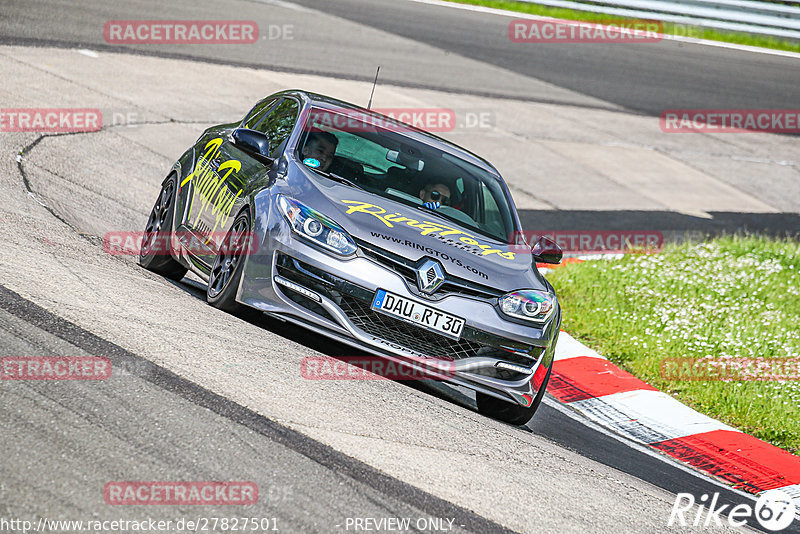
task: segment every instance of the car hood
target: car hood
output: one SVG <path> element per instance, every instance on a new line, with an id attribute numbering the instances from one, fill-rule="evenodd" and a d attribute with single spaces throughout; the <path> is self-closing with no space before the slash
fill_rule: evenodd
<path id="1" fill-rule="evenodd" d="M 355 238 L 414 261 L 425 257 L 438 260 L 448 274 L 505 291 L 520 289 L 547 289 L 546 284 L 533 265 L 529 249 L 498 242 L 456 223 L 399 202 L 314 174 L 292 187 L 296 199 L 333 219 Z M 312 172 L 301 169 L 304 174 Z"/>

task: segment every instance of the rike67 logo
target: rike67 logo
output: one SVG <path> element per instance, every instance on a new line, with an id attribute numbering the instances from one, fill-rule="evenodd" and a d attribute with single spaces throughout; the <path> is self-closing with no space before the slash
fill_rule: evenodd
<path id="1" fill-rule="evenodd" d="M 714 493 L 710 498 L 708 494 L 703 494 L 697 502 L 691 493 L 678 493 L 668 521 L 668 526 L 697 527 L 723 526 L 725 522 L 732 527 L 743 527 L 749 524 L 753 526 L 757 524 L 766 530 L 776 532 L 785 530 L 794 522 L 797 511 L 797 507 L 791 495 L 779 489 L 775 489 L 761 493 L 754 506 L 747 504 L 740 504 L 733 506 L 729 504 L 719 504 L 719 493 Z"/>

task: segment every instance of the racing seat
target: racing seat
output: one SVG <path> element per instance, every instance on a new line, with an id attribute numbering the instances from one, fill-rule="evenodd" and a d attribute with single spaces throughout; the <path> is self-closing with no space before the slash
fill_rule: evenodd
<path id="1" fill-rule="evenodd" d="M 387 171 L 386 175 L 385 186 L 402 191 L 415 197 L 419 197 L 419 191 L 423 186 L 419 184 L 418 173 L 397 167 L 390 167 Z"/>
<path id="2" fill-rule="evenodd" d="M 328 170 L 328 172 L 336 174 L 342 177 L 357 183 L 363 183 L 365 180 L 365 175 L 363 167 L 361 164 L 340 156 L 335 156 Z"/>

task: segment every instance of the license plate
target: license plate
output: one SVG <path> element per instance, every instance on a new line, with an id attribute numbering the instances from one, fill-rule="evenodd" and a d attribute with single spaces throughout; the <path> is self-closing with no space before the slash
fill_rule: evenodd
<path id="1" fill-rule="evenodd" d="M 464 319 L 439 311 L 426 305 L 380 289 L 376 293 L 372 303 L 372 309 L 382 312 L 389 315 L 454 339 L 459 339 L 464 325 Z"/>

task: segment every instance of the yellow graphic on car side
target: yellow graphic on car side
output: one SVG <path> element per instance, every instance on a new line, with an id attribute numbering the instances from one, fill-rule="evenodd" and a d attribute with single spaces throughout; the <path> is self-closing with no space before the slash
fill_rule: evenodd
<path id="1" fill-rule="evenodd" d="M 223 140 L 222 138 L 215 138 L 206 143 L 203 154 L 198 157 L 194 169 L 181 183 L 181 187 L 192 181 L 196 191 L 201 199 L 198 212 L 194 213 L 194 198 L 190 206 L 188 219 L 192 225 L 197 227 L 202 216 L 211 205 L 211 214 L 215 217 L 215 225 L 211 232 L 215 232 L 220 225 L 224 226 L 229 217 L 236 199 L 242 194 L 243 190 L 239 189 L 235 194 L 229 188 L 224 186 L 224 182 L 233 174 L 241 170 L 241 162 L 233 159 L 227 160 L 214 169 L 211 163 L 217 155 Z M 191 222 L 194 214 L 194 223 Z"/>
<path id="2" fill-rule="evenodd" d="M 350 205 L 347 210 L 348 215 L 355 213 L 364 213 L 374 216 L 389 228 L 393 228 L 395 224 L 403 223 L 419 231 L 421 235 L 434 237 L 445 236 L 459 236 L 458 241 L 450 240 L 441 240 L 449 244 L 463 247 L 468 246 L 476 247 L 481 250 L 467 249 L 471 253 L 483 256 L 494 254 L 509 260 L 515 259 L 515 253 L 494 248 L 490 245 L 480 243 L 477 237 L 461 230 L 446 225 L 440 222 L 421 221 L 402 216 L 399 212 L 387 213 L 386 209 L 376 205 L 360 201 L 348 200 L 342 200 L 343 203 Z"/>

